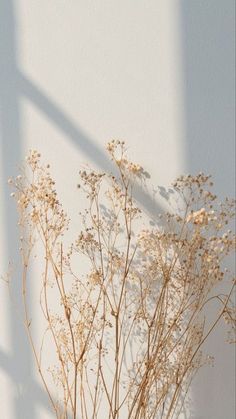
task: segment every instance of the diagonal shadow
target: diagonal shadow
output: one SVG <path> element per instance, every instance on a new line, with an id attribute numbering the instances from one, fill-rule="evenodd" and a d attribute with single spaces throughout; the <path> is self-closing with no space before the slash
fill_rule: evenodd
<path id="1" fill-rule="evenodd" d="M 104 171 L 112 171 L 113 166 L 107 156 L 65 113 L 62 109 L 58 106 L 39 88 L 19 71 L 17 41 L 17 23 L 14 12 L 15 5 L 14 0 L 0 0 L 0 85 L 0 107 L 1 111 L 0 120 L 1 134 L 0 143 L 2 155 L 3 184 L 5 207 L 4 211 L 6 239 L 5 247 L 8 259 L 14 261 L 16 271 L 20 272 L 20 261 L 16 237 L 17 225 L 17 213 L 9 199 L 9 192 L 6 186 L 7 179 L 15 174 L 19 162 L 22 156 L 22 150 L 21 101 L 24 96 L 54 124 L 79 148 L 86 154 Z M 14 398 L 14 419 L 36 419 L 36 406 L 39 402 L 46 408 L 47 402 L 43 391 L 33 379 L 33 368 L 31 352 L 21 323 L 16 318 L 13 311 L 9 309 L 8 316 L 10 320 L 10 327 L 12 354 L 8 356 L 0 351 L 0 368 L 9 374 L 16 390 Z M 162 209 L 146 190 L 137 185 L 135 193 L 135 198 L 148 213 L 153 216 Z M 14 293 L 14 300 L 20 305 L 19 297 L 21 292 L 18 274 L 12 278 Z"/>
<path id="2" fill-rule="evenodd" d="M 42 91 L 42 88 L 39 89 L 36 85 L 22 74 L 18 71 L 17 76 L 17 90 L 25 97 L 40 111 L 65 134 L 74 145 L 79 148 L 102 170 L 108 172 L 114 171 L 114 167 L 107 155 L 84 131 L 75 124 L 65 112 Z M 135 198 L 146 211 L 150 215 L 155 217 L 157 213 L 163 210 L 161 204 L 156 202 L 148 192 L 138 184 L 136 184 L 135 191 Z"/>

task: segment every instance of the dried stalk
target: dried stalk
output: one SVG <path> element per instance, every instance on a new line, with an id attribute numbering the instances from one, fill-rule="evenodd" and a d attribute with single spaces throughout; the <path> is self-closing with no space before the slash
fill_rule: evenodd
<path id="1" fill-rule="evenodd" d="M 211 189 L 212 183 L 210 177 L 200 173 L 196 176 L 180 176 L 166 195 L 172 206 L 176 203 L 178 209 L 157 216 L 153 227 L 142 228 L 144 222 L 148 225 L 148 218 L 137 205 L 133 196 L 133 191 L 137 182 L 144 183 L 147 175 L 143 168 L 127 160 L 124 142 L 112 141 L 107 147 L 116 168 L 117 176 L 91 171 L 80 171 L 81 189 L 86 193 L 89 208 L 81 215 L 82 229 L 75 241 L 68 248 L 64 243 L 64 236 L 70 223 L 58 199 L 54 183 L 49 172 L 49 167 L 41 165 L 39 152 L 32 151 L 27 159 L 28 172 L 8 181 L 16 187 L 12 195 L 16 197 L 20 216 L 19 223 L 22 231 L 21 250 L 23 265 L 22 287 L 26 327 L 38 370 L 56 418 L 91 419 L 107 418 L 112 419 L 168 419 L 178 417 L 184 405 L 190 385 L 198 369 L 209 360 L 201 351 L 203 345 L 222 318 L 226 319 L 231 331 L 235 332 L 235 311 L 233 300 L 235 281 L 224 268 L 228 256 L 235 247 L 235 235 L 227 229 L 234 216 L 234 202 L 228 199 L 219 204 Z M 46 326 L 39 349 L 34 340 L 27 300 L 28 269 L 32 264 L 32 252 L 38 241 L 43 245 L 38 258 L 44 262 L 39 307 Z M 44 356 L 50 342 L 55 356 L 55 366 L 47 365 Z M 215 301 L 220 304 L 212 320 L 208 319 L 207 307 Z M 222 280 L 226 291 L 222 294 L 216 290 Z M 55 388 L 59 396 L 55 399 Z"/>

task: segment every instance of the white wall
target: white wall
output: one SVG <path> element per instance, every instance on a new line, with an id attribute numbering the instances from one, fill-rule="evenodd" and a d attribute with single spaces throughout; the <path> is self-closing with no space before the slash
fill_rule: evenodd
<path id="1" fill-rule="evenodd" d="M 78 170 L 82 163 L 88 163 L 103 169 L 109 168 L 109 162 L 104 152 L 104 144 L 111 138 L 125 139 L 134 160 L 138 161 L 151 173 L 153 185 L 167 185 L 178 175 L 186 171 L 194 173 L 201 170 L 212 173 L 216 181 L 216 192 L 232 195 L 234 191 L 234 61 L 233 56 L 234 2 L 230 0 L 181 0 L 92 0 L 40 0 L 0 0 L 0 80 L 1 196 L 1 273 L 8 271 L 8 261 L 12 262 L 13 304 L 9 299 L 7 290 L 0 284 L 1 317 L 0 352 L 0 393 L 1 417 L 8 419 L 47 419 L 46 399 L 37 377 L 20 317 L 17 313 L 19 289 L 19 261 L 17 239 L 16 215 L 6 184 L 8 177 L 15 174 L 18 166 L 29 148 L 37 148 L 51 164 L 60 195 L 72 218 L 76 216 L 78 209 L 75 199 Z M 191 419 L 233 419 L 234 385 L 233 350 L 221 344 L 221 331 L 213 337 L 208 347 L 216 354 L 216 367 L 202 371 L 192 392 L 194 411 Z M 152 214 L 163 204 L 154 204 L 149 196 L 141 192 L 138 197 L 142 206 Z"/>

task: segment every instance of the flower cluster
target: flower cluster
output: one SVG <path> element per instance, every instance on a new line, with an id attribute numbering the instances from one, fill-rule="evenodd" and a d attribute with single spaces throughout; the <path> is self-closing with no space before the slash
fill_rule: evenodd
<path id="1" fill-rule="evenodd" d="M 124 141 L 116 140 L 112 140 L 112 141 L 108 143 L 106 148 L 111 156 L 112 159 L 118 167 L 119 169 L 123 171 L 125 176 L 128 177 L 128 175 L 132 175 L 140 178 L 144 177 L 143 178 L 147 177 L 147 173 L 145 173 L 141 165 L 138 164 L 128 160 L 126 157 L 126 154 L 125 145 Z"/>
<path id="2" fill-rule="evenodd" d="M 235 248 L 235 235 L 228 227 L 235 215 L 235 202 L 228 199 L 220 203 L 211 189 L 213 185 L 210 176 L 202 174 L 180 176 L 173 184 L 174 190 L 168 189 L 168 201 L 173 209 L 157 216 L 152 222 L 143 214 L 134 198 L 133 191 L 137 182 L 147 177 L 142 167 L 128 159 L 124 142 L 112 140 L 106 147 L 116 167 L 116 175 L 97 172 L 89 169 L 80 171 L 79 187 L 85 192 L 88 206 L 81 215 L 81 228 L 74 241 L 67 247 L 63 238 L 69 222 L 57 195 L 55 183 L 50 174 L 49 167 L 41 164 L 39 152 L 32 150 L 26 160 L 28 171 L 8 181 L 16 189 L 12 194 L 17 201 L 22 231 L 21 245 L 24 267 L 22 281 L 26 323 L 38 370 L 56 417 L 65 418 L 103 418 L 105 410 L 110 418 L 126 417 L 133 419 L 162 417 L 168 419 L 180 413 L 183 399 L 196 372 L 202 365 L 212 363 L 212 358 L 203 354 L 202 346 L 208 336 L 223 317 L 230 329 L 230 342 L 235 331 L 235 310 L 232 298 L 235 284 L 225 266 L 228 256 Z M 41 242 L 40 263 L 42 270 L 39 301 L 39 307 L 46 326 L 40 347 L 35 344 L 31 330 L 31 315 L 27 303 L 28 271 L 35 242 L 33 236 Z M 54 348 L 56 363 L 44 368 L 42 353 L 47 353 L 46 338 L 49 334 L 50 346 Z M 219 308 L 213 319 L 205 320 L 207 306 L 214 301 Z M 218 292 L 219 281 L 224 281 L 225 293 Z M 49 370 L 52 381 L 48 378 Z"/>
<path id="3" fill-rule="evenodd" d="M 21 216 L 20 219 L 20 224 L 22 228 L 25 228 L 25 224 L 27 224 L 33 228 L 37 228 L 44 235 L 50 236 L 52 240 L 63 234 L 68 227 L 68 219 L 59 201 L 55 187 L 55 183 L 48 170 L 50 165 L 45 166 L 40 165 L 40 154 L 34 150 L 25 158 L 28 166 L 29 172 L 27 176 L 23 173 L 14 179 L 9 179 L 8 183 L 16 189 L 11 195 L 16 198 L 19 212 Z"/>
<path id="4" fill-rule="evenodd" d="M 208 223 L 208 215 L 204 207 L 199 210 L 194 212 L 191 212 L 188 216 L 186 221 L 188 222 L 192 222 L 197 225 L 207 225 Z"/>

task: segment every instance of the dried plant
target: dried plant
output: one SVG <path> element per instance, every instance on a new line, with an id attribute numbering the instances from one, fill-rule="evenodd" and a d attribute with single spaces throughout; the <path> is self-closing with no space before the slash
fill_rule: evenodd
<path id="1" fill-rule="evenodd" d="M 202 346 L 220 320 L 224 318 L 229 325 L 230 333 L 235 331 L 235 313 L 233 303 L 235 280 L 225 266 L 225 262 L 235 246 L 235 235 L 228 229 L 234 214 L 234 202 L 228 199 L 220 204 L 211 190 L 211 177 L 200 173 L 196 176 L 181 176 L 174 182 L 170 197 L 175 209 L 162 215 L 157 215 L 155 222 L 150 224 L 134 199 L 135 184 L 145 182 L 146 174 L 142 167 L 129 161 L 127 157 L 124 143 L 119 141 L 108 142 L 107 149 L 114 163 L 115 175 L 86 170 L 80 172 L 79 193 L 86 193 L 88 207 L 81 215 L 82 229 L 72 245 L 66 247 L 64 234 L 68 228 L 69 221 L 58 199 L 54 182 L 49 173 L 49 166 L 41 165 L 39 152 L 31 151 L 27 161 L 27 167 L 18 178 L 8 180 L 16 188 L 12 195 L 16 197 L 19 211 L 19 224 L 22 231 L 21 248 L 23 267 L 22 285 L 26 326 L 39 373 L 57 418 L 90 419 L 100 418 L 123 419 L 177 418 L 181 411 L 190 385 L 197 370 L 212 359 L 202 354 Z M 28 306 L 28 276 L 33 257 L 33 249 L 38 248 L 40 242 L 44 251 L 38 251 L 43 276 L 34 278 L 40 285 L 39 305 L 45 324 L 45 331 L 39 347 L 35 340 L 31 315 Z M 214 318 L 207 316 L 207 306 L 216 302 Z M 47 352 L 54 352 L 55 365 L 47 364 Z M 217 292 L 219 284 L 224 279 L 224 292 Z M 232 333 L 228 340 L 234 341 Z"/>

